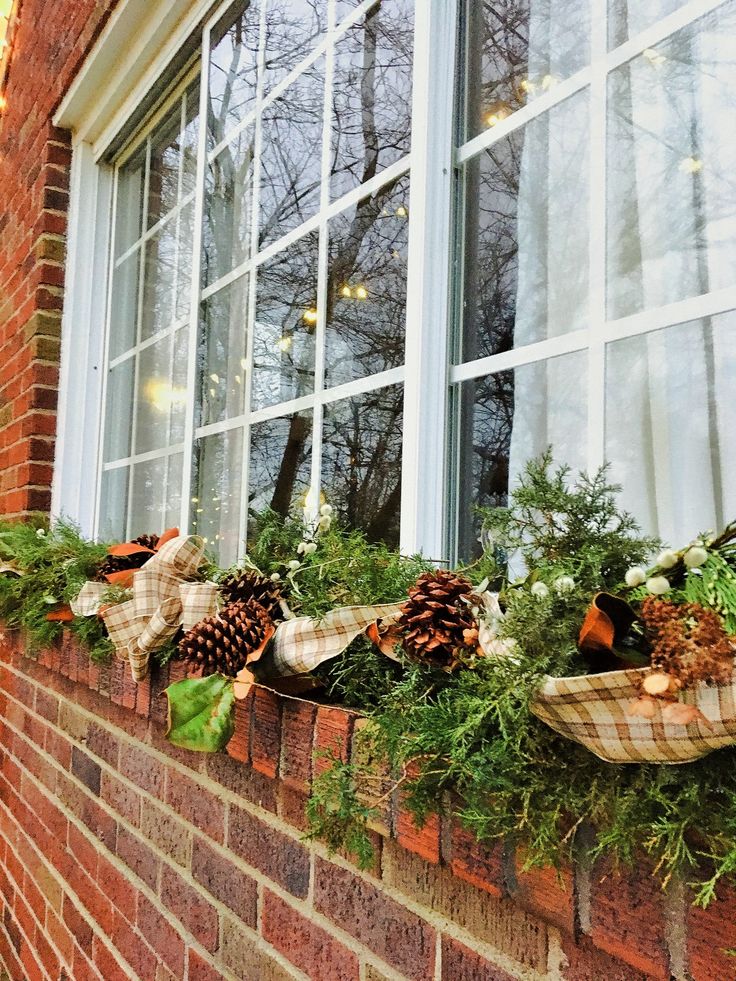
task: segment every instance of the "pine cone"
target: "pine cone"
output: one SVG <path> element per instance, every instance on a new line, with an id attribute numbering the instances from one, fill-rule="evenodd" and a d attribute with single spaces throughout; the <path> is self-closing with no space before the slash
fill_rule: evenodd
<path id="1" fill-rule="evenodd" d="M 219 672 L 233 678 L 245 666 L 249 655 L 260 647 L 266 637 L 273 633 L 273 623 L 266 610 L 252 599 L 241 602 L 230 603 L 218 614 L 206 618 L 196 625 L 183 637 L 178 646 L 179 657 L 194 667 L 203 669 L 203 677 Z"/>
<path id="2" fill-rule="evenodd" d="M 403 644 L 406 654 L 412 659 L 448 671 L 454 670 L 459 664 L 457 650 L 476 646 L 475 642 L 471 643 L 473 636 L 477 636 L 477 624 L 469 607 L 464 599 L 474 591 L 471 583 L 455 573 L 440 570 L 424 573 L 409 591 L 409 599 L 402 607 L 398 624 L 404 631 Z"/>
<path id="3" fill-rule="evenodd" d="M 141 552 L 136 554 L 124 556 L 108 555 L 99 567 L 95 579 L 100 582 L 106 582 L 108 575 L 118 572 L 140 569 L 151 556 L 148 552 Z M 159 536 L 155 534 L 141 535 L 132 542 L 154 552 L 159 540 Z"/>
<path id="4" fill-rule="evenodd" d="M 279 603 L 282 595 L 278 584 L 251 569 L 239 569 L 224 575 L 219 587 L 227 603 L 242 602 L 252 599 L 266 610 L 272 619 L 282 619 Z"/>

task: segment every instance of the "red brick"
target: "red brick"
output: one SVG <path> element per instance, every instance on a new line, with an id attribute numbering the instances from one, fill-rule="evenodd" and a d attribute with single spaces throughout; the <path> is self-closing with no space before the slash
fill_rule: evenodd
<path id="1" fill-rule="evenodd" d="M 309 702 L 292 699 L 284 699 L 282 710 L 281 751 L 280 773 L 281 778 L 286 784 L 298 790 L 304 791 L 308 789 L 312 774 L 312 748 L 314 737 L 314 726 L 316 715 L 316 706 Z"/>
<path id="2" fill-rule="evenodd" d="M 120 773 L 142 790 L 161 800 L 164 800 L 164 786 L 167 767 L 164 763 L 154 757 L 142 746 L 138 747 L 127 743 L 120 755 Z"/>
<path id="3" fill-rule="evenodd" d="M 302 899 L 307 895 L 309 883 L 309 854 L 303 845 L 271 827 L 245 810 L 233 805 L 230 810 L 227 846 L 237 855 L 288 891 Z"/>
<path id="4" fill-rule="evenodd" d="M 71 771 L 93 794 L 99 796 L 100 791 L 101 773 L 101 766 L 87 754 L 74 745 L 72 750 Z"/>
<path id="5" fill-rule="evenodd" d="M 318 774 L 329 768 L 333 757 L 346 762 L 349 756 L 352 735 L 355 718 L 355 714 L 342 709 L 318 706 L 315 724 L 314 747 L 314 773 Z"/>
<path id="6" fill-rule="evenodd" d="M 182 876 L 168 866 L 162 868 L 160 895 L 163 905 L 174 914 L 204 948 L 213 953 L 217 948 L 219 935 L 217 910 L 204 896 L 202 892 L 185 881 Z"/>
<path id="7" fill-rule="evenodd" d="M 223 855 L 214 848 L 204 838 L 195 838 L 193 848 L 191 865 L 193 877 L 217 900 L 236 913 L 246 925 L 255 928 L 257 917 L 257 883 L 251 876 L 237 867 L 227 855 Z"/>
<path id="8" fill-rule="evenodd" d="M 662 890 L 659 882 L 651 873 L 651 864 L 643 856 L 637 863 L 635 870 L 613 872 L 607 863 L 602 862 L 593 870 L 591 892 L 591 938 L 596 946 L 639 971 L 663 981 L 669 981 L 670 976 L 668 956 L 664 943 L 665 927 Z"/>
<path id="9" fill-rule="evenodd" d="M 278 772 L 280 748 L 280 698 L 273 691 L 257 686 L 254 691 L 251 743 L 251 758 L 253 768 L 270 778 L 275 778 Z"/>
<path id="10" fill-rule="evenodd" d="M 189 981 L 219 981 L 223 976 L 215 967 L 211 962 L 204 960 L 194 949 L 189 949 L 187 953 L 188 955 L 188 977 Z"/>
<path id="11" fill-rule="evenodd" d="M 442 981 L 499 981 L 513 981 L 513 976 L 457 941 L 448 937 L 442 937 Z"/>
<path id="12" fill-rule="evenodd" d="M 429 814 L 423 824 L 416 823 L 414 816 L 402 805 L 407 795 L 400 791 L 396 822 L 396 837 L 400 844 L 405 848 L 416 853 L 426 860 L 436 864 L 440 862 L 440 817 L 436 814 Z M 413 764 L 406 772 L 410 780 L 417 777 L 420 769 Z"/>
<path id="13" fill-rule="evenodd" d="M 110 898 L 116 910 L 120 911 L 130 923 L 135 922 L 137 910 L 137 903 L 139 891 L 132 881 L 115 866 L 109 860 L 104 854 L 100 854 L 98 859 L 97 880 L 100 887 Z"/>
<path id="14" fill-rule="evenodd" d="M 236 700 L 234 710 L 234 733 L 227 745 L 227 753 L 234 759 L 244 763 L 250 763 L 250 745 L 251 717 L 254 689 L 251 690 L 246 698 Z"/>
<path id="15" fill-rule="evenodd" d="M 516 852 L 516 888 L 513 895 L 515 901 L 547 922 L 551 923 L 570 934 L 574 934 L 576 923 L 575 881 L 573 870 L 568 866 L 564 866 L 558 870 L 552 867 L 535 867 L 524 870 L 524 852 Z"/>
<path id="16" fill-rule="evenodd" d="M 328 933 L 310 921 L 269 890 L 264 889 L 261 929 L 264 938 L 309 977 L 318 977 L 323 981 L 352 981 L 359 976 L 359 964 L 357 956 Z"/>
<path id="17" fill-rule="evenodd" d="M 317 856 L 315 864 L 314 907 L 412 981 L 424 981 L 433 976 L 435 956 L 435 933 L 431 926 L 384 893 L 370 882 Z"/>
<path id="18" fill-rule="evenodd" d="M 104 981 L 128 981 L 129 977 L 129 973 L 120 965 L 119 958 L 113 955 L 108 948 L 97 935 L 93 942 L 93 961 Z"/>
<path id="19" fill-rule="evenodd" d="M 449 864 L 454 874 L 459 878 L 497 897 L 504 895 L 503 845 L 499 842 L 488 844 L 478 842 L 474 835 L 457 821 L 453 820 L 450 833 L 450 849 Z"/>
<path id="20" fill-rule="evenodd" d="M 687 912 L 687 934 L 688 967 L 694 981 L 714 981 L 714 979 L 736 977 L 736 963 L 733 956 L 728 954 L 728 950 L 736 949 L 736 889 L 732 886 L 723 883 L 719 885 L 717 897 L 706 909 L 690 905 Z"/>
<path id="21" fill-rule="evenodd" d="M 58 719 L 59 701 L 57 695 L 37 687 L 36 692 L 35 711 L 49 722 L 56 723 Z"/>
<path id="22" fill-rule="evenodd" d="M 144 882 L 153 890 L 157 888 L 158 874 L 160 860 L 150 847 L 134 836 L 124 828 L 120 828 L 118 832 L 116 849 L 118 857 Z"/>
<path id="23" fill-rule="evenodd" d="M 159 959 L 143 939 L 120 913 L 115 912 L 111 940 L 115 946 L 141 979 L 154 979 Z"/>
<path id="24" fill-rule="evenodd" d="M 65 895 L 63 903 L 62 912 L 63 921 L 67 926 L 72 935 L 83 950 L 91 954 L 93 933 L 91 925 L 83 918 L 75 902 L 69 895 Z"/>
<path id="25" fill-rule="evenodd" d="M 594 979 L 604 981 L 646 981 L 650 976 L 634 969 L 629 965 L 618 960 L 595 947 L 588 937 L 583 937 L 576 943 L 569 935 L 563 935 L 562 947 L 566 962 L 562 969 L 562 975 L 565 981 L 590 981 Z M 708 981 L 714 981 L 718 974 L 707 975 Z"/>
<path id="26" fill-rule="evenodd" d="M 141 794 L 107 771 L 103 771 L 101 777 L 100 795 L 103 800 L 127 821 L 135 827 L 139 827 L 141 808 Z"/>
<path id="27" fill-rule="evenodd" d="M 141 894 L 139 898 L 137 921 L 136 925 L 138 929 L 154 950 L 171 970 L 178 976 L 182 976 L 184 968 L 185 946 L 180 934 L 175 930 L 163 915 L 148 899 L 145 895 Z"/>
<path id="28" fill-rule="evenodd" d="M 90 722 L 87 733 L 86 742 L 87 748 L 93 755 L 98 757 L 114 767 L 118 765 L 120 745 L 118 738 L 108 727 L 96 722 Z"/>
<path id="29" fill-rule="evenodd" d="M 223 843 L 225 833 L 225 803 L 192 779 L 172 769 L 169 773 L 166 791 L 166 801 L 173 810 L 187 821 L 217 841 Z"/>

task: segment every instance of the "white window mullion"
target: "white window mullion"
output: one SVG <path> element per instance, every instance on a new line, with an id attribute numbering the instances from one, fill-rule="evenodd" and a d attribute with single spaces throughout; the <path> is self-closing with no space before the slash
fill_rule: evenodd
<path id="1" fill-rule="evenodd" d="M 456 37 L 458 14 L 457 0 L 423 0 L 416 4 L 415 43 L 413 79 L 410 215 L 407 284 L 407 316 L 402 460 L 401 549 L 405 554 L 420 551 L 434 559 L 442 559 L 446 552 L 445 519 L 447 398 L 448 386 L 448 329 L 450 314 L 449 248 L 453 182 L 452 163 Z"/>
<path id="2" fill-rule="evenodd" d="M 589 342 L 587 369 L 587 467 L 592 474 L 605 462 L 605 349 L 604 330 L 606 319 L 606 247 L 607 227 L 606 158 L 607 68 L 606 59 L 608 39 L 607 0 L 591 0 L 591 79 L 589 103 L 590 120 L 589 177 Z"/>
<path id="3" fill-rule="evenodd" d="M 251 261 L 258 251 L 260 223 L 260 193 L 263 95 L 265 82 L 267 17 L 266 12 L 266 3 L 262 3 L 260 13 L 257 87 L 256 92 L 251 212 L 251 227 L 249 265 L 248 298 L 246 332 L 246 369 L 244 373 L 244 411 L 242 435 L 242 458 L 240 485 L 240 497 L 239 538 L 237 548 L 238 560 L 242 559 L 246 551 L 248 532 L 250 468 L 251 422 L 257 299 L 257 270 Z"/>
<path id="4" fill-rule="evenodd" d="M 196 411 L 197 357 L 200 312 L 202 233 L 204 202 L 205 174 L 207 163 L 207 153 L 209 62 L 211 23 L 204 28 L 202 46 L 199 103 L 199 122 L 193 227 L 189 331 L 187 353 L 187 410 L 185 419 L 180 520 L 180 528 L 183 534 L 189 530 L 192 489 L 192 478 L 194 443 L 194 420 Z"/>

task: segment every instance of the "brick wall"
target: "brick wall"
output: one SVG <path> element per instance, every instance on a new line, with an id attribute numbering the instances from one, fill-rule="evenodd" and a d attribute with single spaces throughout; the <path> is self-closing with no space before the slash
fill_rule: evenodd
<path id="1" fill-rule="evenodd" d="M 313 747 L 334 747 L 347 755 L 359 720 L 354 714 L 256 690 L 238 708 L 238 729 L 228 755 L 205 756 L 174 749 L 163 739 L 167 671 L 136 688 L 121 664 L 98 668 L 70 641 L 31 660 L 25 657 L 17 639 L 6 633 L 0 642 L 0 959 L 12 979 L 116 978 L 273 981 L 296 979 L 383 981 L 505 981 L 509 978 L 626 981 L 648 978 L 729 981 L 736 971 L 725 949 L 736 947 L 736 892 L 725 891 L 707 911 L 691 909 L 684 886 L 660 892 L 644 866 L 622 879 L 604 867 L 522 872 L 523 857 L 501 846 L 484 848 L 451 820 L 433 820 L 419 831 L 391 798 L 374 830 L 377 857 L 373 869 L 361 873 L 346 856 L 330 856 L 320 844 L 303 841 L 305 798 L 313 770 Z"/>
<path id="2" fill-rule="evenodd" d="M 23 0 L 5 87 L 6 109 L 0 115 L 0 398 L 0 514 L 13 515 L 49 507 L 55 430 L 60 334 L 64 276 L 64 256 L 69 183 L 70 147 L 69 134 L 52 126 L 53 112 L 116 0 Z"/>

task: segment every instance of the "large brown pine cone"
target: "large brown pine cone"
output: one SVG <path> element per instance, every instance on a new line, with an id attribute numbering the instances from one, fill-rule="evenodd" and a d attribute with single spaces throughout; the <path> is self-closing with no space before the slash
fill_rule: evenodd
<path id="1" fill-rule="evenodd" d="M 424 573 L 409 591 L 409 600 L 403 604 L 397 624 L 404 631 L 403 644 L 407 657 L 450 672 L 459 665 L 458 653 L 475 646 L 473 635 L 477 636 L 477 624 L 469 606 L 464 600 L 473 592 L 472 584 L 463 577 L 451 572 L 440 570 Z"/>
<path id="2" fill-rule="evenodd" d="M 279 605 L 282 595 L 278 584 L 251 569 L 237 569 L 226 574 L 221 581 L 219 587 L 227 603 L 242 602 L 252 599 L 262 606 L 274 620 L 282 618 L 281 610 Z"/>
<path id="3" fill-rule="evenodd" d="M 108 555 L 99 568 L 95 577 L 96 581 L 103 582 L 107 581 L 106 577 L 110 574 L 123 571 L 140 569 L 151 556 L 149 552 L 141 552 L 135 554 L 123 556 L 113 555 Z M 154 552 L 159 540 L 159 536 L 155 534 L 142 535 L 132 541 Z"/>
<path id="4" fill-rule="evenodd" d="M 219 614 L 207 617 L 187 632 L 178 645 L 179 657 L 195 668 L 203 668 L 203 677 L 219 672 L 233 678 L 246 665 L 249 655 L 256 651 L 273 631 L 273 623 L 267 612 L 259 603 L 249 600 L 227 604 Z"/>

